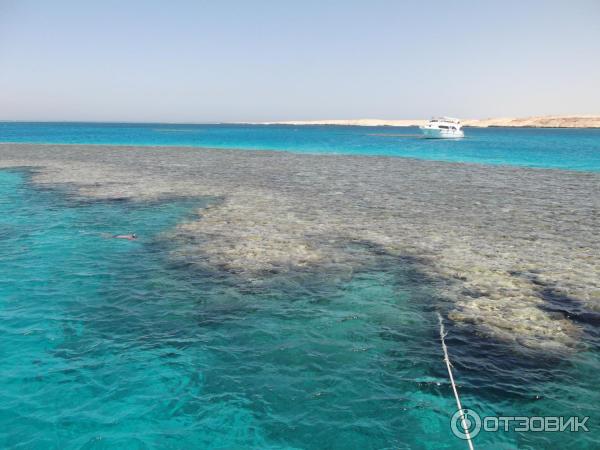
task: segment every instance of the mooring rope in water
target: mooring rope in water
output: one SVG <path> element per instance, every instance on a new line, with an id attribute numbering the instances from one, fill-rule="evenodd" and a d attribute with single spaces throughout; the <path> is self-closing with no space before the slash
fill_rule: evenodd
<path id="1" fill-rule="evenodd" d="M 440 337 L 444 354 L 444 360 L 446 364 L 449 376 L 460 415 L 461 420 L 461 424 L 464 430 L 465 436 L 470 449 L 470 450 L 474 450 L 472 440 L 466 421 L 463 408 L 460 399 L 456 386 L 451 368 L 451 364 L 449 358 L 447 348 L 445 341 L 446 334 L 442 317 L 440 313 L 437 313 L 438 317 L 440 326 Z"/>

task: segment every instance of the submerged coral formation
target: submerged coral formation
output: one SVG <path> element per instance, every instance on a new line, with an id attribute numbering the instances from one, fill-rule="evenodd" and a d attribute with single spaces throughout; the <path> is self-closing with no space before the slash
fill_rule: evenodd
<path id="1" fill-rule="evenodd" d="M 125 198 L 135 200 L 198 196 L 213 198 L 210 207 L 200 210 L 198 219 L 180 224 L 169 236 L 179 244 L 172 257 L 230 272 L 248 281 L 300 268 L 328 273 L 350 272 L 376 259 L 378 252 L 412 259 L 421 271 L 437 281 L 438 294 L 450 300 L 449 318 L 479 333 L 514 344 L 518 348 L 546 349 L 559 351 L 576 347 L 582 330 L 580 317 L 596 320 L 600 312 L 600 245 L 598 234 L 600 203 L 600 174 L 413 160 L 381 157 L 306 155 L 275 152 L 174 148 L 0 144 L 0 167 L 33 167 L 35 183 L 76 187 L 78 194 L 95 198 Z"/>

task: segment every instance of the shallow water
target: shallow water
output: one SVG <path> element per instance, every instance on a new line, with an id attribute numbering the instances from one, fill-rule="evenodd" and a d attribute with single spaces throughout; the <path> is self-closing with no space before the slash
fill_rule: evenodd
<path id="1" fill-rule="evenodd" d="M 42 190 L 30 184 L 27 172 L 0 171 L 0 404 L 0 448 L 63 448 L 467 448 L 450 433 L 449 418 L 455 409 L 438 339 L 436 312 L 446 307 L 435 295 L 435 284 L 417 271 L 410 261 L 384 255 L 362 272 L 337 277 L 298 271 L 277 276 L 262 284 L 240 283 L 225 273 L 205 272 L 168 258 L 172 246 L 163 233 L 181 221 L 192 219 L 205 200 L 176 199 L 152 203 L 85 200 L 68 191 Z M 585 337 L 585 350 L 561 360 L 526 359 L 497 343 L 479 340 L 477 336 L 449 325 L 448 343 L 465 405 L 483 414 L 524 415 L 589 415 L 589 433 L 482 433 L 475 442 L 482 448 L 595 448 L 599 447 L 600 392 L 596 384 L 600 363 L 594 326 Z M 113 240 L 106 236 L 129 232 L 139 233 L 138 241 Z"/>
<path id="2" fill-rule="evenodd" d="M 465 140 L 423 140 L 417 127 L 357 127 L 335 126 L 231 125 L 139 124 L 101 123 L 36 123 L 0 122 L 0 142 L 76 144 L 186 146 L 224 148 L 282 150 L 299 153 L 313 153 L 409 157 L 432 160 L 494 164 L 590 171 L 600 171 L 600 129 L 565 129 L 467 128 Z"/>

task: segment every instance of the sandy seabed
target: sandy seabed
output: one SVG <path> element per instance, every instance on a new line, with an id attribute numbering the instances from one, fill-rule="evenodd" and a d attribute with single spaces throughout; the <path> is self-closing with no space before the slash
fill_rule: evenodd
<path id="1" fill-rule="evenodd" d="M 219 150 L 191 148 L 0 144 L 0 167 L 33 168 L 33 181 L 40 185 L 75 187 L 78 195 L 91 198 L 142 201 L 186 197 L 212 197 L 211 206 L 199 211 L 198 219 L 179 224 L 168 236 L 176 243 L 172 258 L 216 270 L 224 270 L 246 282 L 259 282 L 276 274 L 300 270 L 350 274 L 375 261 L 383 253 L 410 260 L 435 283 L 438 296 L 445 299 L 443 311 L 450 320 L 490 339 L 497 339 L 525 352 L 572 351 L 582 345 L 583 322 L 600 323 L 600 173 L 594 173 L 441 162 L 370 156 L 304 155 L 271 151 Z"/>

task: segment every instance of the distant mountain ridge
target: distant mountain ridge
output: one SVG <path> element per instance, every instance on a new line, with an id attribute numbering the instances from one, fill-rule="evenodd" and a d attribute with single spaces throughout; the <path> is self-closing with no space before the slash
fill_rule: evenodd
<path id="1" fill-rule="evenodd" d="M 600 128 L 600 115 L 571 115 L 569 116 L 534 116 L 522 118 L 498 118 L 476 119 L 468 119 L 462 120 L 463 126 L 476 127 L 524 127 L 547 128 Z M 297 125 L 328 125 L 351 126 L 417 126 L 425 124 L 429 120 L 423 119 L 405 119 L 395 120 L 373 119 L 335 119 L 331 120 L 313 120 L 293 121 L 251 122 L 254 124 L 263 124 L 267 125 L 274 124 Z"/>

